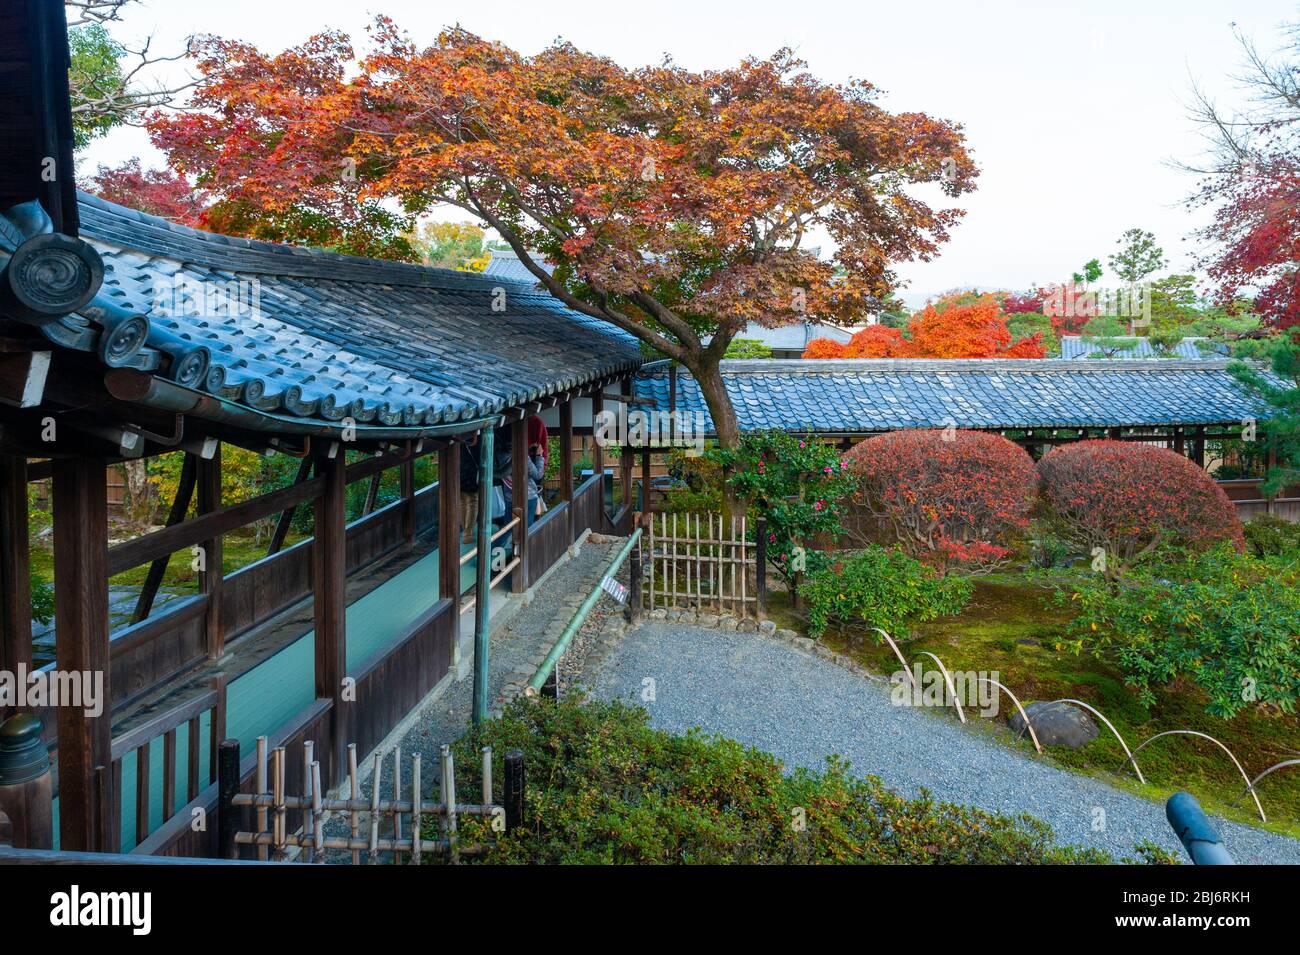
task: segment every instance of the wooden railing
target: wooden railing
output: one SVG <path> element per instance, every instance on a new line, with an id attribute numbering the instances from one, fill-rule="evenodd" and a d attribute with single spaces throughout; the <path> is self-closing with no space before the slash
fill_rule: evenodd
<path id="1" fill-rule="evenodd" d="M 212 687 L 197 697 L 152 717 L 111 741 L 111 769 L 98 768 L 97 773 L 109 775 L 103 782 L 112 788 L 111 806 L 122 807 L 123 761 L 134 753 L 135 782 L 134 845 L 139 846 L 151 834 L 151 810 L 154 804 L 152 785 L 152 751 L 155 741 L 162 739 L 162 815 L 161 824 L 165 826 L 177 813 L 178 735 L 183 727 L 186 735 L 185 805 L 197 799 L 202 789 L 215 778 L 217 749 L 226 732 L 226 683 L 224 673 L 213 678 Z M 202 719 L 209 712 L 207 774 L 202 773 Z M 123 844 L 119 814 L 110 823 L 112 827 L 112 849 L 118 852 Z"/>

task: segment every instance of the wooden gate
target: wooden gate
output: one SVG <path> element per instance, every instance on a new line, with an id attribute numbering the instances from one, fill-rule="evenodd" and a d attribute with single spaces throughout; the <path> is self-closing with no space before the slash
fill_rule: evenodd
<path id="1" fill-rule="evenodd" d="M 764 546 L 760 521 L 759 532 L 752 541 L 749 537 L 750 526 L 746 517 L 726 519 L 722 514 L 658 514 L 647 515 L 642 566 L 645 577 L 643 584 L 643 603 L 648 609 L 671 608 L 702 610 L 745 616 L 757 616 L 762 609 Z"/>

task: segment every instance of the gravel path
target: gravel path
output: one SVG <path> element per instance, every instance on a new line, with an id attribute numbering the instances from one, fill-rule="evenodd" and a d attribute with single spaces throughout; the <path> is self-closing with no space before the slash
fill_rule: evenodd
<path id="1" fill-rule="evenodd" d="M 886 685 L 870 681 L 789 644 L 764 636 L 652 621 L 633 630 L 584 676 L 594 695 L 645 705 L 657 727 L 678 732 L 697 726 L 773 753 L 787 765 L 820 768 L 829 754 L 840 753 L 860 772 L 873 774 L 898 791 L 912 795 L 925 786 L 936 798 L 1011 814 L 1027 812 L 1052 825 L 1059 842 L 1096 846 L 1119 856 L 1132 854 L 1133 843 L 1146 839 L 1183 854 L 1165 819 L 1163 805 L 1120 791 L 1100 781 L 1060 769 L 964 728 L 944 715 L 892 705 Z M 1238 823 L 1214 820 L 1238 863 L 1300 863 L 1300 841 Z M 641 702 L 644 679 L 654 679 L 656 702 Z M 1098 807 L 1104 811 L 1105 829 L 1093 830 Z"/>

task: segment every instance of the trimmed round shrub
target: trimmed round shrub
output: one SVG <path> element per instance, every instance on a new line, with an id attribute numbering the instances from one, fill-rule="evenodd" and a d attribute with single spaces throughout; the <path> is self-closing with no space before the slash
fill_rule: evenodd
<path id="1" fill-rule="evenodd" d="M 1037 498 L 1038 477 L 1031 457 L 1014 443 L 998 435 L 972 431 L 927 429 L 889 433 L 865 440 L 848 452 L 845 466 L 859 481 L 859 502 L 909 554 L 942 567 L 960 565 L 989 567 L 1007 557 L 1012 540 L 1026 529 Z"/>
<path id="2" fill-rule="evenodd" d="M 1200 550 L 1225 540 L 1244 550 L 1243 528 L 1234 508 L 1221 487 L 1203 469 L 1177 452 L 1144 444 L 1095 439 L 1066 445 L 1047 453 L 1038 464 L 1045 495 L 1064 533 L 1076 546 L 1105 549 L 1107 574 L 1113 576 L 1167 544 Z"/>

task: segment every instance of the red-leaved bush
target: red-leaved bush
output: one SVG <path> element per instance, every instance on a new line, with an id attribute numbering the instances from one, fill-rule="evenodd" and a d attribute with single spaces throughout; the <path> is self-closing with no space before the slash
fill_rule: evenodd
<path id="1" fill-rule="evenodd" d="M 1062 446 L 1046 454 L 1038 464 L 1047 500 L 1075 545 L 1105 549 L 1107 574 L 1112 577 L 1166 543 L 1200 549 L 1225 539 L 1244 549 L 1243 527 L 1223 489 L 1198 465 L 1174 451 L 1143 444 L 1094 439 Z"/>
<path id="2" fill-rule="evenodd" d="M 880 523 L 891 529 L 898 542 L 912 555 L 944 568 L 955 565 L 990 567 L 1006 557 L 1011 539 L 1026 528 L 1037 497 L 1038 479 L 1032 459 L 1024 450 L 1001 436 L 980 432 L 947 429 L 892 432 L 865 440 L 849 451 L 844 460 L 847 470 L 860 480 L 859 501 Z"/>

